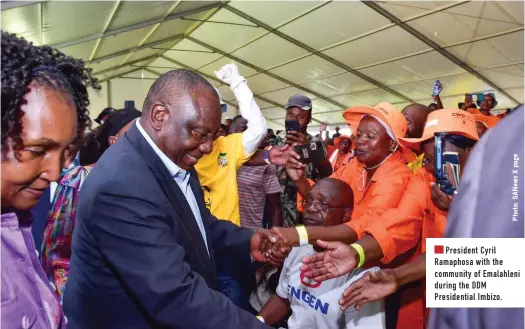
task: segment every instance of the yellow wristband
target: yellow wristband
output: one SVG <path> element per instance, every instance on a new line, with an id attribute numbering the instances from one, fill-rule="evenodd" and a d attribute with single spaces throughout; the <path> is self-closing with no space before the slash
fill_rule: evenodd
<path id="1" fill-rule="evenodd" d="M 359 262 L 357 266 L 357 268 L 358 268 L 362 267 L 365 261 L 365 254 L 364 250 L 361 245 L 357 244 L 358 243 L 354 243 L 349 246 L 355 249 L 359 256 Z"/>
<path id="2" fill-rule="evenodd" d="M 309 244 L 308 234 L 306 228 L 303 226 L 305 225 L 299 225 L 295 227 L 299 236 L 299 245 L 302 246 Z"/>
<path id="3" fill-rule="evenodd" d="M 263 323 L 265 323 L 265 321 L 263 317 L 259 315 L 255 317 L 258 319 Z"/>

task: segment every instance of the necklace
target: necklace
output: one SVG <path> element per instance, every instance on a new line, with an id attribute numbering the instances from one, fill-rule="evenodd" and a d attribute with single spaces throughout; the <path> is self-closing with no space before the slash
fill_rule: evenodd
<path id="1" fill-rule="evenodd" d="M 370 184 L 371 180 L 367 183 L 366 182 L 364 178 L 364 176 L 367 170 L 372 170 L 377 168 L 383 164 L 393 153 L 394 155 L 395 150 L 397 150 L 397 146 L 396 145 L 396 149 L 391 153 L 383 160 L 377 165 L 372 167 L 367 167 L 365 166 L 363 171 L 356 183 L 356 185 L 359 191 L 362 192 L 367 189 Z M 360 180 L 363 180 L 363 186 L 362 189 L 359 185 Z"/>

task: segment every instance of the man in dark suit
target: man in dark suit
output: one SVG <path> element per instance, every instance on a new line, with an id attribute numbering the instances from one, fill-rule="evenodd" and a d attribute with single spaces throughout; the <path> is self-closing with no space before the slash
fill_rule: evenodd
<path id="1" fill-rule="evenodd" d="M 82 187 L 73 241 L 70 273 L 64 295 L 64 308 L 68 321 L 68 328 L 76 329 L 161 328 L 223 328 L 227 329 L 270 328 L 252 315 L 238 308 L 223 295 L 215 290 L 216 264 L 215 253 L 236 257 L 241 261 L 250 262 L 250 254 L 254 261 L 265 262 L 269 260 L 259 250 L 275 241 L 268 231 L 260 230 L 254 234 L 227 221 L 217 220 L 206 209 L 198 177 L 193 168 L 200 157 L 211 152 L 214 134 L 220 126 L 221 111 L 217 93 L 209 83 L 199 75 L 187 70 L 176 70 L 164 74 L 154 82 L 144 103 L 142 116 L 100 159 Z"/>

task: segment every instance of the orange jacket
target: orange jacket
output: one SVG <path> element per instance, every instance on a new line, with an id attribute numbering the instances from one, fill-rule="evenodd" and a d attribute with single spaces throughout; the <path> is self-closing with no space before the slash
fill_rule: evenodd
<path id="1" fill-rule="evenodd" d="M 473 115 L 482 115 L 486 116 L 478 109 L 467 109 L 467 112 Z M 501 119 L 500 117 L 492 114 L 489 115 L 485 117 L 491 118 L 489 119 L 492 120 L 496 123 L 500 121 Z"/>
<path id="2" fill-rule="evenodd" d="M 396 208 L 389 209 L 379 218 L 375 219 L 371 218 L 368 222 L 365 232 L 373 236 L 380 246 L 383 253 L 383 257 L 380 262 L 387 265 L 398 256 L 407 252 L 419 244 L 421 240 L 424 216 L 427 200 L 425 190 L 428 190 L 429 186 L 415 175 L 411 177 L 406 189 L 402 194 L 401 200 Z"/>
<path id="3" fill-rule="evenodd" d="M 382 217 L 377 220 L 369 220 L 364 232 L 373 236 L 381 247 L 384 257 L 380 260 L 384 265 L 390 262 L 396 257 L 405 253 L 413 248 L 421 242 L 421 252 L 426 251 L 426 238 L 436 238 L 443 237 L 446 224 L 446 213 L 435 206 L 431 199 L 431 194 L 430 183 L 435 181 L 434 175 L 430 173 L 424 168 L 420 168 L 416 172 L 408 184 L 406 189 L 403 194 L 398 206 L 385 212 Z"/>
<path id="4" fill-rule="evenodd" d="M 357 233 L 359 239 L 364 236 L 367 222 L 377 219 L 386 211 L 391 208 L 396 208 L 406 188 L 412 174 L 411 170 L 407 167 L 399 150 L 389 157 L 375 172 L 367 188 L 363 190 L 363 185 L 366 181 L 367 175 L 363 164 L 359 163 L 356 158 L 352 159 L 348 165 L 342 167 L 330 176 L 347 182 L 351 187 L 354 194 L 354 208 L 352 214 L 352 220 L 346 223 Z M 364 171 L 364 177 L 360 179 L 363 173 Z"/>
<path id="5" fill-rule="evenodd" d="M 368 187 L 362 191 L 363 185 L 367 178 L 366 171 L 362 180 L 360 178 L 364 170 L 364 165 L 358 162 L 357 158 L 353 158 L 347 165 L 341 167 L 329 177 L 342 180 L 349 184 L 353 191 L 354 197 L 354 206 L 352 214 L 352 220 L 346 224 L 350 226 L 357 234 L 359 239 L 364 236 L 365 230 L 367 220 L 377 218 L 388 209 L 397 207 L 403 193 L 412 175 L 412 171 L 407 166 L 401 153 L 397 151 L 378 168 L 374 174 Z M 301 203 L 302 197 L 298 193 L 297 202 L 298 209 L 302 210 Z M 315 183 L 309 180 L 311 186 Z M 360 221 L 360 217 L 366 218 Z"/>
<path id="6" fill-rule="evenodd" d="M 420 245 L 423 253 L 426 249 L 426 238 L 443 237 L 446 224 L 446 213 L 436 207 L 431 200 L 431 182 L 435 181 L 435 177 L 424 168 L 419 168 L 410 180 L 397 208 L 391 209 L 385 212 L 382 217 L 377 220 L 369 220 L 365 231 L 373 236 L 382 248 L 384 256 L 381 261 L 385 267 L 395 267 L 408 262 L 418 256 L 419 252 L 414 253 Z M 425 317 L 424 294 L 424 281 L 416 282 L 403 288 L 401 292 L 401 298 L 396 329 L 424 329 Z"/>
<path id="7" fill-rule="evenodd" d="M 426 184 L 428 188 L 424 189 L 426 198 L 425 211 L 423 222 L 421 242 L 422 246 L 420 251 L 425 252 L 426 250 L 426 238 L 440 238 L 444 237 L 447 219 L 447 212 L 444 211 L 435 206 L 431 198 L 431 194 L 430 183 L 435 181 L 434 175 L 423 168 L 419 169 L 415 174 Z"/>

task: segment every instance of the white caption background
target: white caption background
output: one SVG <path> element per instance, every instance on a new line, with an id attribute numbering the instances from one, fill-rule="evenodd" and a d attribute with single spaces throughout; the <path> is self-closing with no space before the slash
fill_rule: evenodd
<path id="1" fill-rule="evenodd" d="M 428 308 L 508 308 L 525 307 L 525 259 L 524 255 L 525 247 L 525 239 L 518 239 L 504 238 L 498 239 L 464 238 L 443 238 L 441 239 L 427 239 L 426 270 L 426 304 Z M 504 272 L 513 272 L 514 277 L 485 277 L 483 272 L 492 274 L 497 271 Z M 453 253 L 450 249 L 466 248 L 472 249 L 477 248 L 477 253 Z M 457 262 L 455 266 L 451 264 L 445 265 L 436 265 L 436 259 L 440 262 Z M 463 275 L 461 277 L 453 277 L 455 273 Z M 440 253 L 441 245 L 444 250 Z"/>

